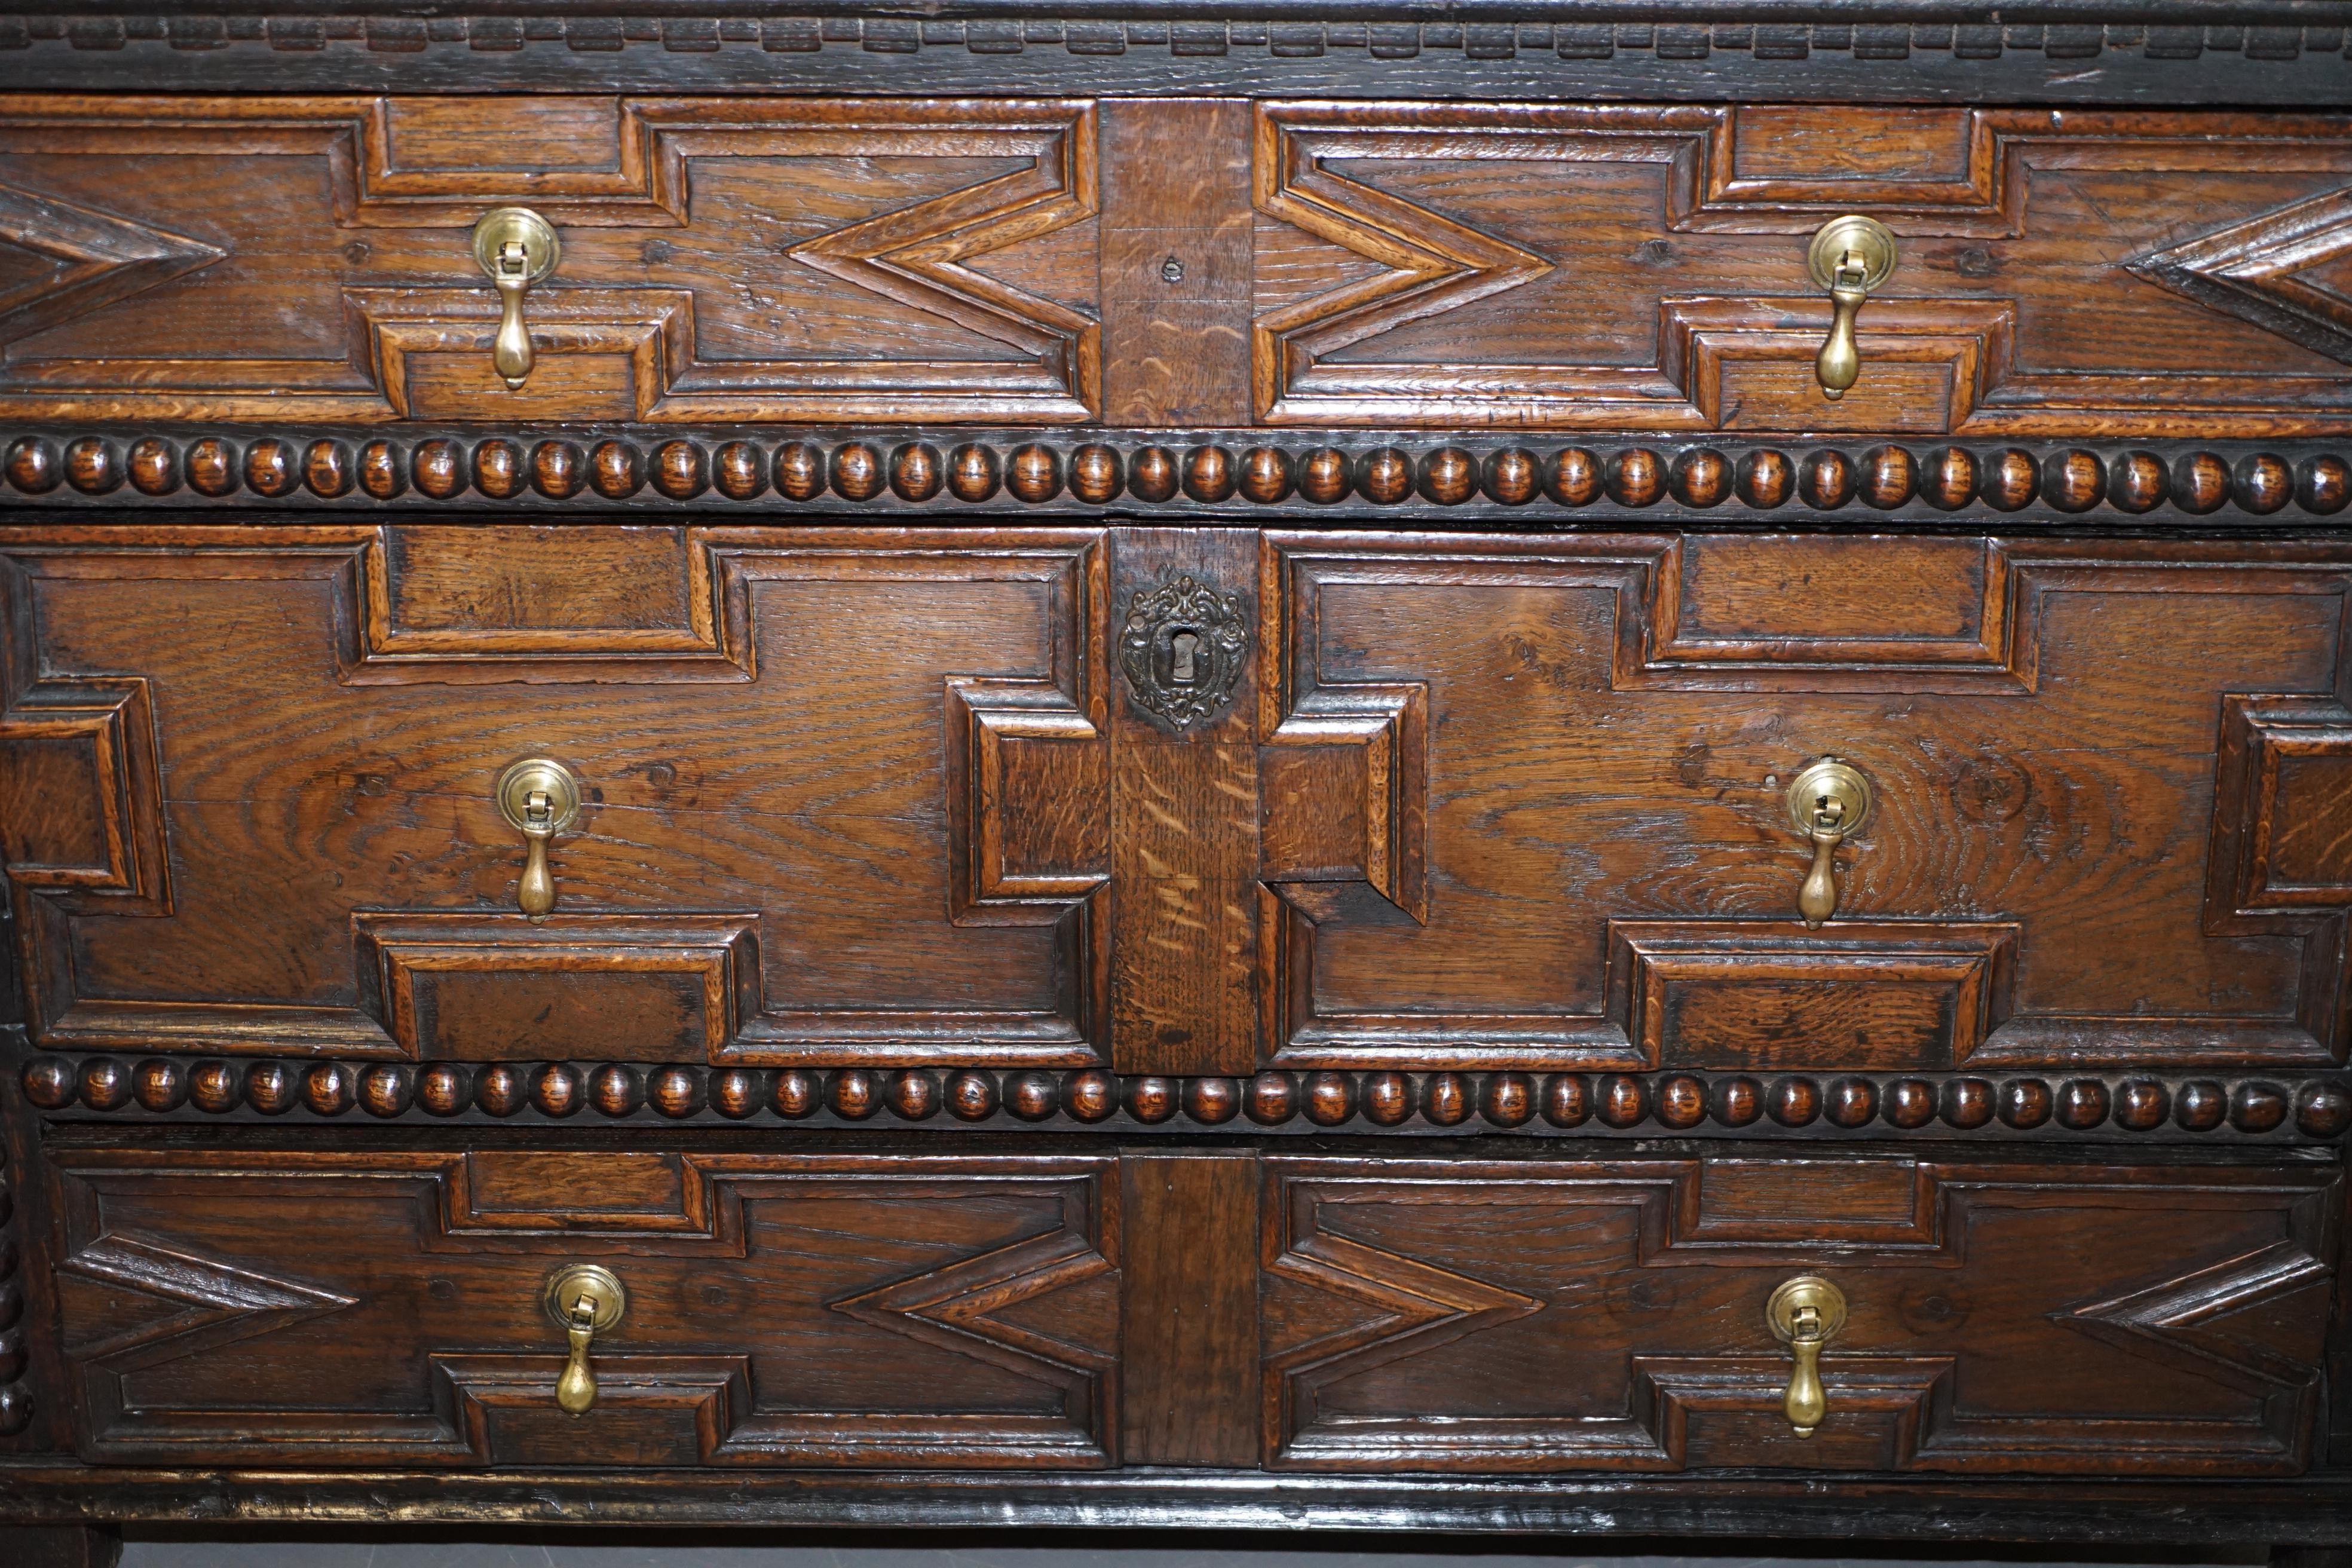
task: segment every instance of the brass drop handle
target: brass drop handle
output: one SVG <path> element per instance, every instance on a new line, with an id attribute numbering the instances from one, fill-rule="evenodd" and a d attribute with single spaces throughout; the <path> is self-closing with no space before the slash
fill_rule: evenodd
<path id="1" fill-rule="evenodd" d="M 520 390 L 534 366 L 534 350 L 523 312 L 527 290 L 552 273 L 560 257 L 560 246 L 552 227 L 536 213 L 527 208 L 509 207 L 493 210 L 479 220 L 473 232 L 473 249 L 477 261 L 492 279 L 500 298 L 501 320 L 493 342 L 493 367 L 510 390 Z"/>
<path id="2" fill-rule="evenodd" d="M 1790 1347 L 1794 1366 L 1782 1400 L 1783 1412 L 1798 1438 L 1810 1437 L 1826 1417 L 1828 1402 L 1818 1367 L 1822 1351 L 1844 1325 L 1848 1307 L 1843 1292 L 1824 1279 L 1808 1274 L 1784 1281 L 1771 1295 L 1766 1308 L 1767 1321 L 1776 1337 Z"/>
<path id="3" fill-rule="evenodd" d="M 599 1392 L 589 1353 L 595 1336 L 615 1326 L 626 1307 L 625 1292 L 617 1277 L 601 1267 L 576 1264 L 551 1277 L 542 1298 L 547 1312 L 567 1332 L 568 1362 L 557 1385 L 556 1397 L 559 1407 L 574 1416 L 586 1414 L 594 1405 Z"/>
<path id="4" fill-rule="evenodd" d="M 551 838 L 577 820 L 582 794 L 576 778 L 561 763 L 535 757 L 513 763 L 500 776 L 494 794 L 503 815 L 526 838 L 526 861 L 518 884 L 518 904 L 522 913 L 535 923 L 545 919 L 555 908 L 557 894 L 548 856 Z"/>
<path id="5" fill-rule="evenodd" d="M 1798 893 L 1797 910 L 1809 929 L 1818 929 L 1836 913 L 1840 894 L 1835 874 L 1835 853 L 1839 846 L 1860 832 L 1870 813 L 1874 795 L 1868 780 L 1857 769 L 1833 757 L 1825 757 L 1801 772 L 1790 785 L 1785 803 L 1792 825 L 1808 838 L 1812 849 L 1811 863 Z"/>
<path id="6" fill-rule="evenodd" d="M 1870 291 L 1883 284 L 1894 270 L 1897 254 L 1895 236 L 1875 219 L 1851 215 L 1832 220 L 1816 233 L 1808 254 L 1809 269 L 1816 283 L 1830 293 L 1834 308 L 1831 331 L 1816 357 L 1816 378 L 1825 397 L 1837 401 L 1858 380 L 1861 365 L 1856 331 L 1857 314 Z"/>

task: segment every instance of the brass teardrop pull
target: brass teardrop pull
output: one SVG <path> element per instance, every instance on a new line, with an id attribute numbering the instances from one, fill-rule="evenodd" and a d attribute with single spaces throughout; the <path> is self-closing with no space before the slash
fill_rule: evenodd
<path id="1" fill-rule="evenodd" d="M 526 862 L 518 883 L 518 904 L 522 913 L 535 922 L 544 920 L 556 905 L 556 890 L 548 856 L 551 838 L 576 821 L 582 796 L 576 778 L 562 764 L 547 759 L 527 759 L 510 765 L 499 779 L 494 794 L 503 815 L 526 838 Z"/>
<path id="2" fill-rule="evenodd" d="M 598 1390 L 590 1353 L 594 1336 L 615 1327 L 626 1307 L 626 1294 L 616 1276 L 599 1266 L 577 1265 L 566 1268 L 549 1279 L 542 1300 L 549 1316 L 567 1332 L 568 1363 L 556 1388 L 557 1404 L 569 1415 L 583 1415 L 594 1406 Z"/>
<path id="3" fill-rule="evenodd" d="M 1870 814 L 1874 793 L 1867 780 L 1855 767 L 1827 756 L 1803 770 L 1790 784 L 1785 801 L 1791 825 L 1809 840 L 1812 849 L 1811 863 L 1798 893 L 1797 910 L 1809 929 L 1817 929 L 1836 913 L 1840 894 L 1836 879 L 1835 856 L 1838 847 L 1860 832 Z"/>
<path id="4" fill-rule="evenodd" d="M 1820 1277 L 1806 1275 L 1784 1281 L 1771 1295 L 1766 1308 L 1767 1321 L 1774 1335 L 1790 1348 L 1794 1366 L 1782 1400 L 1783 1412 L 1798 1438 L 1810 1437 L 1827 1416 L 1827 1396 L 1818 1371 L 1822 1351 L 1843 1326 L 1847 1314 L 1847 1301 L 1838 1288 Z"/>
<path id="5" fill-rule="evenodd" d="M 1808 268 L 1816 284 L 1830 292 L 1834 309 L 1830 334 L 1816 356 L 1816 378 L 1825 397 L 1837 401 L 1858 381 L 1861 365 L 1856 330 L 1858 313 L 1869 292 L 1883 284 L 1894 270 L 1897 257 L 1896 238 L 1884 225 L 1864 216 L 1847 216 L 1832 220 L 1816 233 L 1808 254 Z"/>
<path id="6" fill-rule="evenodd" d="M 560 246 L 553 229 L 541 216 L 525 207 L 495 208 L 478 222 L 471 240 L 476 259 L 498 289 L 501 306 L 500 322 L 493 342 L 493 367 L 509 390 L 520 390 L 534 367 L 534 349 L 523 314 L 528 289 L 551 274 L 560 259 Z"/>

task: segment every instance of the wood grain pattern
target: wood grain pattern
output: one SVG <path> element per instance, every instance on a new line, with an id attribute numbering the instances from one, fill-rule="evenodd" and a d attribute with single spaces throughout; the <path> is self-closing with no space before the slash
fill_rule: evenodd
<path id="1" fill-rule="evenodd" d="M 1130 1156 L 1121 1160 L 1125 1305 L 1123 1343 L 1131 1349 L 1122 1367 L 1126 1461 L 1132 1465 L 1253 1467 L 1260 1455 L 1255 1386 L 1257 1354 L 1258 1287 L 1253 1240 L 1258 1230 L 1259 1172 L 1251 1156 Z"/>

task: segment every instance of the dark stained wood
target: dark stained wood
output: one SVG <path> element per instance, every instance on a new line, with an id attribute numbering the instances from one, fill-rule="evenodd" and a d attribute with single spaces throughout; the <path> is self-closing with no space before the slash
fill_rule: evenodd
<path id="1" fill-rule="evenodd" d="M 1121 1162 L 1124 1295 L 1122 1399 L 1126 1426 L 1124 1458 L 1129 1465 L 1248 1468 L 1260 1458 L 1255 1377 L 1258 1353 L 1258 1163 L 1250 1156 L 1129 1156 Z"/>
<path id="2" fill-rule="evenodd" d="M 0 1547 L 14 1568 L 114 1568 L 121 1558 L 122 1544 L 119 1531 L 89 1526 L 0 1527 Z"/>

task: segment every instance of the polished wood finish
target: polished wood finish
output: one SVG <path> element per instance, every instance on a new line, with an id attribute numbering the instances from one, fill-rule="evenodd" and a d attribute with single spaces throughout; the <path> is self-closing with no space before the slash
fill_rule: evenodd
<path id="1" fill-rule="evenodd" d="M 1258 1279 L 1252 1256 L 1230 1239 L 1256 1233 L 1260 1181 L 1257 1162 L 1248 1156 L 1129 1157 L 1121 1160 L 1125 1308 L 1123 1343 L 1130 1349 L 1122 1364 L 1128 1464 L 1247 1468 L 1259 1452 L 1257 1405 L 1253 1396 L 1258 1354 Z"/>

